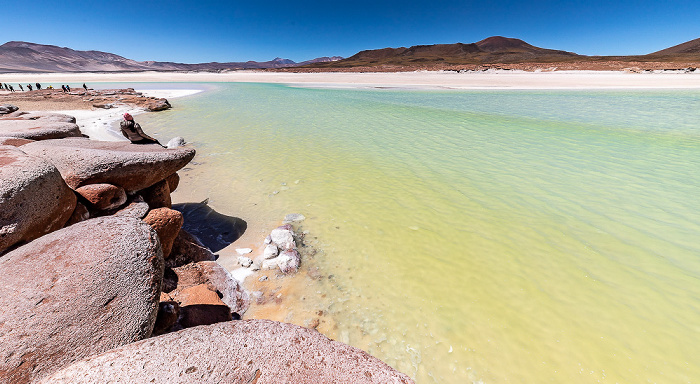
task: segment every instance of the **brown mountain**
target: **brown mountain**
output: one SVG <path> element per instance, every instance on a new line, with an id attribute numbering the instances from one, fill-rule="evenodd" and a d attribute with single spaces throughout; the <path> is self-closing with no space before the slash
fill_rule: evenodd
<path id="1" fill-rule="evenodd" d="M 536 47 L 518 39 L 494 36 L 475 43 L 467 44 L 460 43 L 450 44 L 420 45 L 410 47 L 388 48 L 362 51 L 346 59 L 333 62 L 309 65 L 308 68 L 334 68 L 364 66 L 395 65 L 403 66 L 439 64 L 474 64 L 497 63 L 515 63 L 529 61 L 547 62 L 570 61 L 580 56 L 570 52 Z"/>
<path id="2" fill-rule="evenodd" d="M 700 57 L 700 38 L 690 41 L 655 52 L 648 55 L 649 56 L 683 56 Z"/>
<path id="3" fill-rule="evenodd" d="M 128 72 L 139 71 L 216 71 L 238 69 L 284 68 L 314 62 L 328 62 L 339 59 L 335 57 L 331 58 L 325 57 L 312 60 L 298 64 L 291 60 L 278 58 L 265 62 L 257 62 L 253 61 L 241 62 L 188 64 L 168 62 L 146 61 L 141 62 L 128 59 L 118 55 L 97 51 L 80 51 L 62 47 L 24 42 L 14 41 L 0 45 L 0 73 L 17 72 Z"/>

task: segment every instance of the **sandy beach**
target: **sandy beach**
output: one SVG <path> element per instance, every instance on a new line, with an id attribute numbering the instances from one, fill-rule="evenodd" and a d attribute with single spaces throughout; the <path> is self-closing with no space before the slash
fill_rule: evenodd
<path id="1" fill-rule="evenodd" d="M 424 71 L 388 73 L 343 73 L 339 72 L 319 73 L 287 73 L 263 71 L 238 71 L 223 73 L 179 73 L 157 72 L 121 73 L 48 73 L 36 74 L 28 73 L 3 75 L 3 81 L 11 83 L 31 83 L 68 82 L 72 83 L 111 82 L 242 82 L 279 83 L 311 87 L 368 87 L 373 88 L 386 87 L 441 89 L 646 89 L 700 89 L 700 73 L 664 72 L 642 73 L 632 73 L 617 71 L 563 71 L 537 72 L 490 70 L 482 72 L 468 72 L 462 73 L 445 71 L 431 72 Z"/>

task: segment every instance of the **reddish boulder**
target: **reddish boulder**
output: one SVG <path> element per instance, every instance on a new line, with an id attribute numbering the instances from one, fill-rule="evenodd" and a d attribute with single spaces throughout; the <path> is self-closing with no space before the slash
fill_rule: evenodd
<path id="1" fill-rule="evenodd" d="M 195 156 L 195 150 L 191 148 L 181 147 L 174 149 L 165 149 L 157 145 L 136 145 L 126 141 L 111 142 L 69 138 L 61 140 L 46 140 L 24 145 L 21 149 L 31 155 L 43 157 L 48 160 L 58 168 L 67 184 L 74 189 L 90 184 L 105 183 L 120 186 L 130 193 L 144 189 L 162 180 L 186 165 Z"/>
<path id="2" fill-rule="evenodd" d="M 51 164 L 43 159 L 25 154 L 23 151 L 11 146 L 0 146 L 0 254 L 12 245 L 22 242 L 26 242 L 63 227 L 70 217 L 76 207 L 76 197 L 72 190 L 66 185 L 57 169 Z"/>
<path id="3" fill-rule="evenodd" d="M 149 212 L 143 220 L 143 221 L 151 226 L 159 236 L 164 258 L 168 258 L 171 252 L 174 240 L 178 235 L 183 223 L 183 215 L 178 211 L 167 208 L 157 208 Z"/>
<path id="4" fill-rule="evenodd" d="M 104 184 L 91 184 L 80 187 L 75 190 L 75 191 L 88 201 L 93 209 L 100 210 L 109 210 L 122 206 L 127 200 L 127 196 L 125 190 L 122 188 L 114 185 L 102 183 Z"/>
<path id="5" fill-rule="evenodd" d="M 10 252 L 0 259 L 0 309 L 0 382 L 7 383 L 34 382 L 77 360 L 149 337 L 152 331 L 158 307 L 163 270 L 163 261 L 159 243 L 155 232 L 140 220 L 129 218 L 102 217 L 85 221 L 46 235 Z"/>
<path id="6" fill-rule="evenodd" d="M 207 325 L 232 320 L 232 314 L 230 308 L 222 302 L 216 292 L 208 288 L 207 284 L 201 284 L 183 289 L 174 293 L 174 299 L 179 303 L 180 311 L 179 325 L 183 328 L 188 328 L 203 325 Z"/>
<path id="7" fill-rule="evenodd" d="M 250 300 L 248 294 L 236 279 L 232 277 L 229 272 L 215 261 L 204 261 L 201 262 L 189 264 L 173 269 L 177 279 L 177 288 L 170 294 L 176 296 L 183 290 L 193 286 L 204 284 L 212 291 L 220 293 L 221 300 L 229 307 L 231 311 L 242 315 L 248 309 Z"/>
<path id="8" fill-rule="evenodd" d="M 149 206 L 151 209 L 162 208 L 162 207 L 171 208 L 172 206 L 169 186 L 167 180 L 161 180 L 153 185 L 139 192 L 142 196 L 144 200 Z"/>
<path id="9" fill-rule="evenodd" d="M 75 384 L 100 382 L 108 378 L 115 382 L 132 383 L 252 383 L 261 384 L 284 383 L 354 383 L 409 384 L 413 382 L 410 378 L 361 350 L 329 339 L 317 331 L 289 324 L 265 320 L 240 320 L 192 328 L 127 345 L 102 354 L 88 358 L 58 372 L 43 383 L 68 383 Z"/>

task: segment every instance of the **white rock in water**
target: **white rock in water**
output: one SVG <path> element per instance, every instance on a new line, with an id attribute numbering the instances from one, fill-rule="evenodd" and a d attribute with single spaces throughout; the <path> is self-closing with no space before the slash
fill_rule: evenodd
<path id="1" fill-rule="evenodd" d="M 279 269 L 286 274 L 298 272 L 297 271 L 300 265 L 300 257 L 299 253 L 295 250 L 285 250 L 278 258 L 279 259 L 278 263 Z"/>
<path id="2" fill-rule="evenodd" d="M 271 231 L 270 235 L 272 243 L 276 244 L 280 249 L 285 250 L 297 248 L 295 244 L 292 231 L 284 226 L 282 226 Z"/>
<path id="3" fill-rule="evenodd" d="M 263 252 L 263 258 L 267 260 L 272 258 L 278 256 L 279 252 L 277 246 L 273 244 L 268 244 L 270 245 L 267 245 Z"/>
<path id="4" fill-rule="evenodd" d="M 239 256 L 237 260 L 239 264 L 243 267 L 247 268 L 251 266 L 253 263 L 252 259 L 249 258 L 244 256 Z"/>
<path id="5" fill-rule="evenodd" d="M 279 267 L 279 257 L 275 257 L 275 258 L 267 260 L 264 260 L 261 265 L 262 269 L 274 269 Z"/>
<path id="6" fill-rule="evenodd" d="M 272 242 L 271 238 L 269 235 L 265 238 L 264 243 L 265 244 L 271 244 Z"/>
<path id="7" fill-rule="evenodd" d="M 174 137 L 167 143 L 166 147 L 170 149 L 173 148 L 175 148 L 186 145 L 185 144 L 185 142 L 184 138 L 180 137 Z"/>
<path id="8" fill-rule="evenodd" d="M 284 219 L 285 224 L 286 223 L 297 222 L 305 220 L 305 216 L 301 214 L 295 213 L 291 213 L 293 214 L 287 214 Z"/>
<path id="9" fill-rule="evenodd" d="M 252 252 L 252 249 L 250 248 L 237 248 L 236 251 L 239 255 L 244 255 Z"/>

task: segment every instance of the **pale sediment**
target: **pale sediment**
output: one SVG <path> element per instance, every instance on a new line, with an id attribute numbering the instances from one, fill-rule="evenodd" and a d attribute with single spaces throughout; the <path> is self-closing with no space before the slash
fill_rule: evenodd
<path id="1" fill-rule="evenodd" d="M 180 182 L 176 172 L 194 158 L 194 148 L 164 149 L 154 145 L 133 145 L 127 141 L 109 142 L 90 140 L 66 132 L 65 137 L 44 140 L 45 136 L 20 134 L 38 127 L 16 127 L 16 121 L 32 121 L 40 126 L 67 119 L 62 115 L 45 113 L 32 120 L 22 119 L 21 110 L 8 118 L 0 117 L 0 131 L 15 133 L 0 146 L 0 163 L 3 171 L 31 166 L 43 170 L 28 182 L 0 172 L 0 212 L 14 214 L 0 216 L 0 268 L 7 271 L 0 280 L 6 292 L 27 285 L 7 300 L 23 299 L 24 306 L 7 305 L 2 324 L 13 327 L 0 337 L 7 350 L 23 352 L 6 354 L 0 360 L 6 380 L 17 382 L 37 381 L 60 382 L 66 374 L 55 372 L 66 368 L 71 382 L 99 380 L 112 373 L 80 368 L 96 359 L 120 366 L 145 350 L 163 357 L 162 366 L 156 370 L 162 382 L 183 382 L 184 378 L 220 380 L 235 371 L 262 382 L 295 381 L 411 382 L 409 378 L 359 350 L 324 338 L 313 330 L 272 322 L 235 322 L 250 306 L 250 296 L 235 278 L 215 262 L 216 255 L 183 228 L 183 213 L 172 209 L 170 194 Z M 301 260 L 290 226 L 278 228 L 269 241 L 279 247 L 254 262 L 285 274 L 297 271 Z M 213 351 L 212 346 L 219 346 L 227 352 L 188 361 L 184 373 L 167 367 L 173 360 L 166 354 L 182 348 Z M 289 368 L 301 363 L 304 369 L 277 369 L 292 353 L 295 357 Z M 247 360 L 231 357 L 242 353 L 259 362 L 259 367 L 248 367 Z M 152 372 L 140 371 L 132 380 L 152 379 Z M 308 359 L 306 355 L 329 354 L 330 360 Z M 55 335 L 70 335 L 71 349 Z M 214 331 L 216 338 L 204 339 L 198 335 Z M 41 205 L 54 200 L 58 196 L 56 209 Z M 89 357 L 116 347 L 113 354 Z M 42 219 L 22 216 L 32 212 L 42 215 Z M 44 333 L 36 331 L 40 324 L 48 323 Z M 170 332 L 192 327 L 191 333 Z M 84 308 L 91 308 L 95 313 L 86 317 Z M 38 229 L 22 223 L 42 223 Z M 199 327 L 224 321 L 213 328 Z M 35 276 L 40 268 L 43 284 Z M 157 335 L 141 344 L 130 344 Z M 30 183 L 32 194 L 24 193 Z M 239 339 L 248 344 L 242 348 Z"/>

